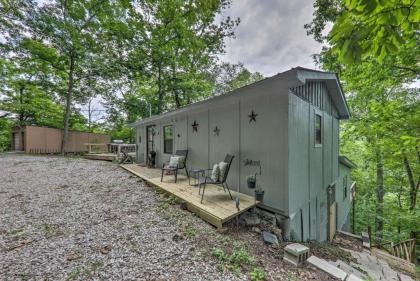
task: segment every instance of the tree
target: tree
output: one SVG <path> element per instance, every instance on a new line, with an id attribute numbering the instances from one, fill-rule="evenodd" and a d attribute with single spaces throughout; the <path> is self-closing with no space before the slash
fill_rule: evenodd
<path id="1" fill-rule="evenodd" d="M 260 80 L 264 79 L 264 77 L 261 73 L 257 72 L 253 73 L 246 68 L 243 63 L 233 64 L 227 63 L 225 62 L 220 64 L 215 65 L 212 71 L 212 78 L 214 86 L 213 91 L 213 95 L 218 95 L 223 94 L 238 88 L 251 84 Z"/>
<path id="2" fill-rule="evenodd" d="M 381 63 L 386 56 L 399 53 L 408 48 L 418 54 L 418 33 L 420 22 L 420 14 L 417 0 L 382 0 L 378 1 L 374 0 L 317 0 L 314 5 L 315 8 L 314 19 L 310 24 L 305 25 L 310 35 L 314 35 L 315 39 L 319 41 L 327 40 L 343 62 L 348 63 L 356 63 L 370 57 Z M 404 71 L 409 71 L 415 74 L 419 73 L 418 65 L 413 61 L 409 66 L 396 64 L 394 67 Z M 333 28 L 327 36 L 322 35 L 328 22 L 334 22 Z M 418 63 L 418 56 L 416 60 Z"/>
<path id="3" fill-rule="evenodd" d="M 226 18 L 219 23 L 215 22 L 216 15 L 220 13 L 230 5 L 230 0 L 214 1 L 151 1 L 130 2 L 126 20 L 127 26 L 119 28 L 125 31 L 113 34 L 115 47 L 110 50 L 125 50 L 113 55 L 119 57 L 119 66 L 124 69 L 125 76 L 120 79 L 122 92 L 128 92 L 132 95 L 137 95 L 139 100 L 150 105 L 154 114 L 180 107 L 208 96 L 211 94 L 212 85 L 208 78 L 210 69 L 217 59 L 217 55 L 224 52 L 224 39 L 233 36 L 233 29 L 240 22 Z"/>
<path id="4" fill-rule="evenodd" d="M 62 0 L 55 0 L 42 3 L 31 1 L 18 1 L 14 2 L 2 1 L 2 7 L 5 12 L 3 19 L 0 23 L 3 30 L 7 30 L 6 38 L 8 45 L 22 50 L 28 54 L 31 58 L 45 62 L 53 70 L 48 80 L 52 90 L 62 99 L 65 106 L 63 120 L 63 126 L 64 130 L 61 150 L 64 154 L 67 141 L 69 128 L 71 124 L 71 117 L 75 111 L 73 104 L 76 101 L 83 102 L 86 97 L 85 93 L 87 89 L 96 87 L 96 80 L 91 77 L 100 77 L 98 71 L 102 62 L 99 55 L 106 46 L 106 42 L 100 37 L 103 30 L 103 22 L 114 14 L 109 1 L 103 0 L 84 0 L 80 1 Z"/>
<path id="5" fill-rule="evenodd" d="M 418 48 L 412 45 L 415 24 L 410 15 L 398 22 L 399 26 L 395 26 L 394 20 L 384 20 L 389 17 L 399 17 L 400 13 L 419 13 L 412 9 L 416 4 L 412 2 L 402 1 L 379 1 L 377 5 L 366 1 L 347 1 L 319 0 L 315 3 L 314 20 L 305 26 L 310 34 L 317 40 L 328 44 L 316 58 L 317 63 L 324 69 L 337 72 L 342 80 L 352 114 L 352 118 L 342 125 L 341 148 L 344 153 L 349 153 L 362 169 L 354 170 L 354 177 L 358 182 L 358 195 L 357 230 L 374 223 L 377 237 L 407 238 L 415 228 L 419 210 L 415 200 L 418 190 L 417 181 L 420 176 L 414 172 L 418 166 L 417 148 L 419 141 L 419 112 L 418 89 L 412 86 L 418 75 Z M 398 36 L 406 40 L 404 44 L 393 47 Z M 325 28 L 329 22 L 333 24 L 332 31 L 325 36 Z M 386 29 L 387 39 L 380 31 Z M 395 4 L 394 8 L 388 7 L 391 3 Z M 370 214 L 375 213 L 373 222 Z M 395 27 L 393 31 L 388 31 L 390 27 Z M 400 34 L 390 34 L 395 31 Z"/>

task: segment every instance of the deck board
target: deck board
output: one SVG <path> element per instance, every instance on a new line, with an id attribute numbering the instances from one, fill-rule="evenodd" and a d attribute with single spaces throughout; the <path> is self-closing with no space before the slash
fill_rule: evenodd
<path id="1" fill-rule="evenodd" d="M 148 168 L 137 164 L 126 164 L 120 166 L 123 168 L 148 182 L 153 185 L 179 198 L 187 203 L 187 208 L 209 223 L 219 228 L 226 222 L 237 216 L 243 212 L 257 205 L 254 197 L 231 190 L 234 200 L 238 195 L 240 199 L 240 207 L 239 211 L 236 207 L 235 201 L 231 200 L 228 193 L 223 191 L 222 187 L 215 185 L 207 185 L 206 188 L 203 203 L 200 203 L 201 197 L 198 193 L 198 187 L 189 185 L 187 176 L 182 175 L 178 175 L 177 183 L 174 183 L 174 175 L 165 175 L 162 183 L 161 180 L 161 169 Z"/>

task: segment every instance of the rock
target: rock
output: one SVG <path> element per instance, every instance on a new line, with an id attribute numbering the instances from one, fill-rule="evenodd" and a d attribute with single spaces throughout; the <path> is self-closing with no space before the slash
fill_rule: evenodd
<path id="1" fill-rule="evenodd" d="M 69 253 L 67 257 L 67 261 L 71 261 L 76 260 L 82 258 L 83 255 L 82 254 L 80 251 L 73 251 Z"/>
<path id="2" fill-rule="evenodd" d="M 246 216 L 245 215 L 243 219 L 244 219 L 246 227 L 247 226 L 255 226 L 260 224 L 261 222 L 260 218 L 256 215 L 254 214 L 250 214 Z"/>
<path id="3" fill-rule="evenodd" d="M 262 218 L 263 217 L 266 220 L 270 222 L 274 225 L 276 225 L 276 218 L 275 214 L 264 210 L 260 210 L 260 214 Z"/>
<path id="4" fill-rule="evenodd" d="M 349 274 L 346 280 L 347 281 L 362 281 L 367 279 L 362 279 L 357 276 L 353 274 Z"/>
<path id="5" fill-rule="evenodd" d="M 257 227 L 252 227 L 252 229 L 251 230 L 256 233 L 260 234 L 261 232 L 261 230 Z"/>
<path id="6" fill-rule="evenodd" d="M 282 229 L 275 227 L 273 227 L 272 230 L 273 233 L 277 236 L 278 240 L 283 241 L 283 236 Z"/>
<path id="7" fill-rule="evenodd" d="M 183 239 L 183 236 L 178 234 L 174 234 L 172 238 L 173 241 L 177 242 Z"/>
<path id="8" fill-rule="evenodd" d="M 102 253 L 103 254 L 107 254 L 111 251 L 112 247 L 109 245 L 107 245 L 103 247 L 100 249 L 101 254 Z"/>
<path id="9" fill-rule="evenodd" d="M 272 233 L 265 231 L 264 230 L 262 234 L 263 238 L 263 241 L 267 244 L 274 244 L 278 245 L 279 243 L 276 235 Z"/>

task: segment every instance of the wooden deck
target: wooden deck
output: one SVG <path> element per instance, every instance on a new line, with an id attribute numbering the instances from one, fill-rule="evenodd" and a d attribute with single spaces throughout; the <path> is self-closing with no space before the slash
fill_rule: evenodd
<path id="1" fill-rule="evenodd" d="M 165 175 L 161 183 L 161 169 L 148 168 L 137 164 L 120 165 L 123 168 L 143 179 L 149 183 L 179 198 L 187 203 L 187 209 L 196 214 L 204 220 L 218 228 L 222 228 L 224 223 L 228 221 L 256 205 L 254 197 L 231 190 L 232 195 L 234 199 L 239 195 L 240 201 L 239 211 L 236 207 L 235 201 L 231 200 L 228 193 L 223 191 L 223 188 L 215 185 L 207 185 L 206 188 L 203 203 L 200 203 L 201 197 L 198 193 L 198 187 L 189 185 L 187 176 L 179 175 L 176 184 L 173 175 Z"/>

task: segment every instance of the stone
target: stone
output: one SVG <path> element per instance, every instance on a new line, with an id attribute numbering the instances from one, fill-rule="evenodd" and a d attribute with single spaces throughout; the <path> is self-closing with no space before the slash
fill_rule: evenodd
<path id="1" fill-rule="evenodd" d="M 107 245 L 103 247 L 100 249 L 101 254 L 102 253 L 103 254 L 107 254 L 111 251 L 112 247 L 109 245 Z"/>
<path id="2" fill-rule="evenodd" d="M 309 248 L 301 244 L 297 243 L 287 245 L 284 249 L 284 260 L 296 266 L 302 265 L 308 258 L 309 256 Z"/>
<path id="3" fill-rule="evenodd" d="M 275 214 L 264 210 L 260 210 L 260 214 L 265 220 L 269 221 L 274 225 L 276 225 L 276 218 Z"/>
<path id="4" fill-rule="evenodd" d="M 353 274 L 349 274 L 347 278 L 347 279 L 344 280 L 349 281 L 362 281 L 367 279 L 362 279 L 357 276 Z"/>
<path id="5" fill-rule="evenodd" d="M 353 275 L 357 277 L 362 280 L 365 279 L 366 275 L 361 272 L 343 261 L 339 259 L 338 260 L 334 262 L 329 262 L 333 265 L 336 266 L 344 271 L 350 275 Z M 354 280 L 356 280 L 355 278 Z"/>
<path id="6" fill-rule="evenodd" d="M 245 225 L 248 226 L 256 226 L 260 224 L 261 222 L 260 218 L 255 214 L 249 214 L 244 217 Z"/>
<path id="7" fill-rule="evenodd" d="M 282 229 L 275 227 L 273 227 L 272 230 L 273 233 L 277 236 L 278 240 L 283 241 L 283 234 Z"/>
<path id="8" fill-rule="evenodd" d="M 262 235 L 263 237 L 263 241 L 267 244 L 274 244 L 278 245 L 279 243 L 276 235 L 266 231 L 263 231 Z"/>
<path id="9" fill-rule="evenodd" d="M 324 260 L 313 255 L 307 259 L 306 262 L 325 272 L 330 275 L 339 280 L 346 280 L 347 276 L 346 272 L 331 264 L 328 261 Z"/>
<path id="10" fill-rule="evenodd" d="M 256 233 L 260 234 L 261 232 L 261 230 L 257 227 L 252 227 L 251 230 Z"/>

